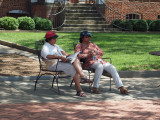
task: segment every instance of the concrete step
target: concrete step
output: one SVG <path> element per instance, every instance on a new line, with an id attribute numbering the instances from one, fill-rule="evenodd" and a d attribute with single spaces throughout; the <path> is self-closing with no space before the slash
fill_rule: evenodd
<path id="1" fill-rule="evenodd" d="M 66 5 L 66 10 L 96 10 L 96 8 L 92 6 L 84 7 L 78 7 L 80 6 L 74 7 L 67 7 Z"/>
<path id="2" fill-rule="evenodd" d="M 92 31 L 104 31 L 104 29 L 103 29 L 95 28 L 97 29 L 93 28 L 81 27 L 75 27 L 77 28 L 73 27 L 64 27 L 59 31 L 70 31 L 77 32 L 85 30 Z"/>
<path id="3" fill-rule="evenodd" d="M 104 18 L 100 17 L 74 17 L 66 16 L 66 20 L 78 20 L 76 21 L 81 20 L 93 20 L 100 21 L 104 21 Z"/>
<path id="4" fill-rule="evenodd" d="M 95 10 L 66 10 L 66 13 L 97 13 L 97 11 Z"/>
<path id="5" fill-rule="evenodd" d="M 74 3 L 76 4 L 72 3 L 68 4 L 70 3 L 66 4 L 66 7 L 92 7 L 90 6 L 95 7 L 94 5 L 90 4 L 84 4 Z"/>
<path id="6" fill-rule="evenodd" d="M 96 13 L 82 13 L 84 14 L 78 13 L 74 13 L 76 14 L 70 13 L 66 13 L 66 17 L 101 17 L 100 14 Z"/>
<path id="7" fill-rule="evenodd" d="M 104 28 L 110 27 L 108 26 L 110 25 L 103 24 L 64 24 L 64 27 L 81 27 L 94 28 L 101 28 L 99 29 Z"/>
<path id="8" fill-rule="evenodd" d="M 65 24 L 108 24 L 104 21 L 101 21 L 93 20 L 67 20 L 66 19 Z"/>
<path id="9" fill-rule="evenodd" d="M 97 28 L 83 27 L 75 27 L 77 28 L 73 27 L 64 27 L 60 29 L 59 30 L 59 31 L 63 31 L 72 32 L 78 32 L 82 31 L 87 30 L 91 32 L 94 32 L 92 31 L 97 32 L 116 32 L 117 31 L 118 33 L 119 29 L 115 28 L 105 28 L 101 29 Z"/>
<path id="10" fill-rule="evenodd" d="M 90 4 L 67 4 L 66 7 L 66 19 L 65 23 L 61 29 L 59 29 L 60 31 L 71 32 L 79 32 L 85 30 L 87 30 L 91 32 L 111 32 L 120 31 L 116 28 L 111 28 L 111 26 L 105 22 L 105 19 L 101 17 L 102 16 L 98 13 L 97 12 L 95 6 Z"/>

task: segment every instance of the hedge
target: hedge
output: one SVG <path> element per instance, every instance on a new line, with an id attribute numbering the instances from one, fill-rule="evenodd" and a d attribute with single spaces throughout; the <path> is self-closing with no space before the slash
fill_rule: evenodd
<path id="1" fill-rule="evenodd" d="M 135 22 L 134 26 L 134 30 L 137 31 L 143 31 L 144 32 L 148 30 L 148 23 L 144 20 L 137 20 L 139 21 Z"/>
<path id="2" fill-rule="evenodd" d="M 149 31 L 160 31 L 160 20 L 156 20 L 152 22 L 151 22 L 149 27 Z"/>
<path id="3" fill-rule="evenodd" d="M 51 30 L 52 28 L 52 22 L 50 20 L 46 19 L 42 19 L 38 21 L 36 25 L 36 29 L 39 30 Z"/>
<path id="4" fill-rule="evenodd" d="M 0 26 L 5 29 L 8 30 L 14 30 L 18 29 L 19 24 L 17 19 L 13 17 L 2 17 L 0 20 Z"/>
<path id="5" fill-rule="evenodd" d="M 19 25 L 19 29 L 26 30 L 33 30 L 35 28 L 35 24 L 34 20 L 30 17 L 26 17 L 28 16 L 24 17 L 18 17 Z"/>

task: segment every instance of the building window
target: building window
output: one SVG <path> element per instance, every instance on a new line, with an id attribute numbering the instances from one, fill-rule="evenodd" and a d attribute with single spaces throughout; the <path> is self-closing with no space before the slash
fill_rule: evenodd
<path id="1" fill-rule="evenodd" d="M 38 0 L 31 0 L 31 3 L 38 2 Z"/>
<path id="2" fill-rule="evenodd" d="M 55 0 L 45 0 L 46 3 L 54 3 Z"/>
<path id="3" fill-rule="evenodd" d="M 160 20 L 160 15 L 158 15 L 158 19 Z"/>
<path id="4" fill-rule="evenodd" d="M 29 16 L 29 12 L 28 12 L 21 10 L 12 10 L 8 12 L 7 15 L 13 17 L 17 18 L 23 16 Z"/>
<path id="5" fill-rule="evenodd" d="M 137 19 L 141 19 L 140 15 L 138 14 L 127 14 L 126 16 L 126 20 L 132 20 Z"/>

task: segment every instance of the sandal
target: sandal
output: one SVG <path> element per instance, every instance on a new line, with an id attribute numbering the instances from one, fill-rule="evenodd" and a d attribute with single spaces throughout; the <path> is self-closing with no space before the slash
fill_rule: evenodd
<path id="1" fill-rule="evenodd" d="M 120 93 L 123 94 L 127 94 L 125 95 L 129 94 L 129 92 L 126 88 L 125 89 L 123 85 L 121 88 L 120 86 Z"/>
<path id="2" fill-rule="evenodd" d="M 98 88 L 93 87 L 93 89 L 92 93 L 97 94 L 101 94 Z"/>
<path id="3" fill-rule="evenodd" d="M 86 78 L 81 78 L 80 83 L 84 84 L 85 83 L 92 83 L 94 82 Z"/>
<path id="4" fill-rule="evenodd" d="M 77 91 L 77 94 L 75 95 L 82 97 L 86 97 L 86 94 L 81 90 Z"/>

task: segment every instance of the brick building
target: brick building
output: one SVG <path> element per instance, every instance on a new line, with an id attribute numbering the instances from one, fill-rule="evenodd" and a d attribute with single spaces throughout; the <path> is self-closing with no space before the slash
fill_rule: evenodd
<path id="1" fill-rule="evenodd" d="M 120 19 L 141 19 L 148 20 L 146 19 L 155 20 L 160 19 L 160 0 L 105 0 L 106 5 L 111 8 L 115 11 L 123 15 L 124 17 Z M 37 16 L 45 18 L 48 18 L 48 14 L 49 14 L 51 10 L 53 12 L 58 11 L 58 8 L 54 7 L 53 5 L 51 6 L 48 4 L 54 2 L 54 0 L 0 0 L 0 18 L 4 16 L 12 16 L 16 17 L 23 16 L 30 16 L 32 17 Z M 106 7 L 105 17 L 106 15 L 107 19 L 113 18 L 113 16 L 116 16 L 115 12 L 108 12 Z"/>
<path id="2" fill-rule="evenodd" d="M 160 19 L 160 0 L 107 0 L 106 3 L 107 7 L 108 6 L 120 14 L 124 16 L 125 17 L 121 17 L 121 19 L 138 19 L 151 20 L 155 20 Z M 114 12 L 111 12 L 106 10 L 106 14 L 105 12 L 106 17 L 110 18 L 111 19 L 112 17 L 118 15 Z"/>

